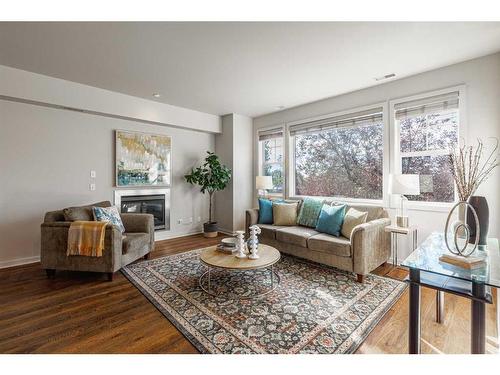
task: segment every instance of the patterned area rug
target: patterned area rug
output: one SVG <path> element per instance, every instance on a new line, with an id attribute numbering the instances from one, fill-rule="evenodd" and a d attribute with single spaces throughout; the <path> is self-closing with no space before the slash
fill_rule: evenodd
<path id="1" fill-rule="evenodd" d="M 353 274 L 315 263 L 282 254 L 282 259 L 273 267 L 282 280 L 277 290 L 256 299 L 239 299 L 234 295 L 246 296 L 256 292 L 262 292 L 271 286 L 270 270 L 230 272 L 223 270 L 212 272 L 211 291 L 223 294 L 217 297 L 212 296 L 203 291 L 198 284 L 199 278 L 207 269 L 199 260 L 200 249 L 181 254 L 145 261 L 127 266 L 121 271 L 186 337 L 201 353 L 351 353 L 355 351 L 386 312 L 402 294 L 406 286 L 403 282 L 373 275 L 368 275 L 364 284 L 357 283 Z"/>

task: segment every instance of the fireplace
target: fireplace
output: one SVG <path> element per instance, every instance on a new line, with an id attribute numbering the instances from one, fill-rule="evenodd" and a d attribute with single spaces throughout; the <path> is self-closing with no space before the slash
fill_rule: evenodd
<path id="1" fill-rule="evenodd" d="M 170 216 L 169 193 L 168 189 L 153 189 L 151 190 L 120 190 L 115 191 L 115 203 L 119 208 L 122 213 L 145 213 L 152 214 L 154 218 L 155 231 L 160 230 L 170 230 Z"/>

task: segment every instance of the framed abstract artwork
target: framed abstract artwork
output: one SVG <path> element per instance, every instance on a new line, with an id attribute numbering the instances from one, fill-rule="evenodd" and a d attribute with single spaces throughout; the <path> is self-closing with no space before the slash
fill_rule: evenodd
<path id="1" fill-rule="evenodd" d="M 145 133 L 116 130 L 115 135 L 116 165 L 115 163 L 116 177 L 116 187 L 141 186 L 170 186 L 171 182 L 171 145 L 172 141 L 170 136 Z"/>

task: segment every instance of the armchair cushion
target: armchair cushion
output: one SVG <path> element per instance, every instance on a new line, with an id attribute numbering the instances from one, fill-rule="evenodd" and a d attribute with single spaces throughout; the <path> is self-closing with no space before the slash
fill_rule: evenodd
<path id="1" fill-rule="evenodd" d="M 116 206 L 109 207 L 94 207 L 92 208 L 94 215 L 95 221 L 101 221 L 108 222 L 118 227 L 122 233 L 125 232 L 125 228 L 122 222 L 120 215 Z"/>
<path id="2" fill-rule="evenodd" d="M 64 216 L 64 220 L 72 222 L 73 221 L 93 221 L 94 219 L 92 208 L 93 206 L 100 207 L 111 207 L 111 203 L 108 201 L 102 201 L 91 205 L 83 206 L 79 206 L 69 207 L 62 210 Z"/>

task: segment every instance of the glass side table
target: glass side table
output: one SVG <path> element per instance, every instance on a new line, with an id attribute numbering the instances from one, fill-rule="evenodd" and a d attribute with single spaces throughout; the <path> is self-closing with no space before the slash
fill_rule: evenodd
<path id="1" fill-rule="evenodd" d="M 432 233 L 424 242 L 403 261 L 402 265 L 409 268 L 409 276 L 406 280 L 409 284 L 409 354 L 415 354 L 420 353 L 420 290 L 422 286 L 440 291 L 454 294 L 471 300 L 471 353 L 476 354 L 481 354 L 485 352 L 485 303 L 492 303 L 491 287 L 500 288 L 500 253 L 498 239 L 489 238 L 486 246 L 476 249 L 472 256 L 483 257 L 485 261 L 484 266 L 476 269 L 470 270 L 439 261 L 440 255 L 450 253 L 446 247 L 443 233 Z"/>

